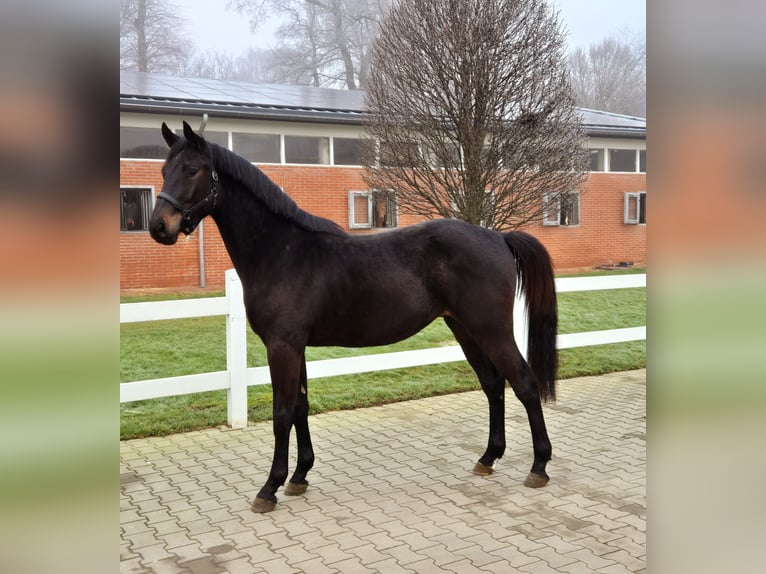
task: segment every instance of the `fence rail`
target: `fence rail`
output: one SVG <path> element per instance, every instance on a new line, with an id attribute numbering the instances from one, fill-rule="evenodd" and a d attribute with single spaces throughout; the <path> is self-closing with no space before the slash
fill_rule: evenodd
<path id="1" fill-rule="evenodd" d="M 222 315 L 226 316 L 227 369 L 223 371 L 122 383 L 120 385 L 120 403 L 216 390 L 227 390 L 228 423 L 233 429 L 247 426 L 247 386 L 270 384 L 268 366 L 247 367 L 246 344 L 246 322 L 242 286 L 235 271 L 231 269 L 226 272 L 226 293 L 225 297 L 120 304 L 120 323 L 126 323 Z M 460 361 L 465 360 L 462 350 L 458 345 L 445 347 L 314 361 L 307 362 L 307 377 L 311 379 Z M 646 326 L 558 335 L 557 348 L 562 349 L 641 340 L 646 340 Z M 646 274 L 568 278 L 556 279 L 556 292 L 588 291 L 646 287 Z M 523 300 L 517 297 L 514 312 L 514 331 L 520 349 L 525 355 L 527 326 Z"/>

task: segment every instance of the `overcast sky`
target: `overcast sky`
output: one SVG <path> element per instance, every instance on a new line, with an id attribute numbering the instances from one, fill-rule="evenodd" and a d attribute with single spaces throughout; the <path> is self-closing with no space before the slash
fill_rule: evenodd
<path id="1" fill-rule="evenodd" d="M 255 34 L 251 32 L 248 18 L 226 8 L 227 0 L 170 0 L 178 7 L 180 16 L 186 19 L 188 31 L 201 51 L 224 51 L 236 57 L 251 47 L 261 48 L 274 45 L 277 39 L 274 34 L 276 23 L 268 23 Z M 619 35 L 623 30 L 644 37 L 646 0 L 552 0 L 568 33 L 569 50 L 578 47 L 586 47 L 610 35 Z"/>

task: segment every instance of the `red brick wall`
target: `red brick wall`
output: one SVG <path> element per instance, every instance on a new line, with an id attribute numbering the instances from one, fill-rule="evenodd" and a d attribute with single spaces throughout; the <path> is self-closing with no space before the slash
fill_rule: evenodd
<path id="1" fill-rule="evenodd" d="M 527 230 L 541 240 L 550 251 L 557 269 L 569 269 L 623 261 L 646 262 L 646 226 L 623 224 L 624 192 L 646 191 L 646 174 L 623 174 L 597 173 L 590 176 L 583 189 L 580 200 L 580 226 L 566 227 L 531 226 Z M 166 246 L 155 243 L 146 232 L 123 232 L 120 238 L 120 290 L 160 288 L 194 288 L 200 286 L 199 254 L 199 235 L 196 231 L 190 236 L 180 238 L 176 245 Z M 310 212 L 334 220 L 348 230 L 348 190 L 367 190 L 358 168 L 280 165 L 262 167 L 263 171 L 294 198 L 300 207 Z M 207 287 L 223 287 L 224 270 L 232 267 L 214 222 L 206 218 L 204 225 L 205 277 Z M 123 186 L 153 186 L 155 195 L 162 189 L 161 162 L 120 161 L 120 179 Z M 399 220 L 399 226 L 415 223 L 417 218 L 401 214 Z"/>
<path id="2" fill-rule="evenodd" d="M 594 266 L 607 263 L 616 264 L 623 261 L 631 261 L 637 264 L 646 262 L 646 225 L 624 224 L 624 193 L 629 192 L 646 192 L 646 174 L 591 173 L 580 194 L 580 226 L 547 227 L 540 224 L 526 229 L 540 239 L 550 252 L 557 269 L 569 269 Z"/>

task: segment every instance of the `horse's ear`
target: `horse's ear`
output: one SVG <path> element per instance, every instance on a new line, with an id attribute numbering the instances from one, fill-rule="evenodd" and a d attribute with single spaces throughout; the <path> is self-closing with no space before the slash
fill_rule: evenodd
<path id="1" fill-rule="evenodd" d="M 172 147 L 173 145 L 180 137 L 171 130 L 168 127 L 163 121 L 161 131 L 164 138 L 169 147 Z"/>
<path id="2" fill-rule="evenodd" d="M 207 150 L 207 146 L 205 141 L 202 137 L 195 133 L 189 124 L 185 121 L 183 121 L 183 127 L 184 135 L 187 141 L 191 144 L 198 150 L 203 152 Z"/>

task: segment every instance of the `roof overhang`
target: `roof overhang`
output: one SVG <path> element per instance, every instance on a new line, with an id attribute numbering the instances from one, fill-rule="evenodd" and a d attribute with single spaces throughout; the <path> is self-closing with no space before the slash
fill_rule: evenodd
<path id="1" fill-rule="evenodd" d="M 194 115 L 207 113 L 212 117 L 271 120 L 316 123 L 325 123 L 361 125 L 364 113 L 352 110 L 329 110 L 253 104 L 249 105 L 214 102 L 173 100 L 122 95 L 120 99 L 120 111 L 151 114 Z"/>
<path id="2" fill-rule="evenodd" d="M 640 139 L 646 139 L 646 128 L 632 128 L 608 126 L 592 125 L 584 124 L 583 126 L 587 135 L 593 137 L 610 137 L 617 138 Z"/>

